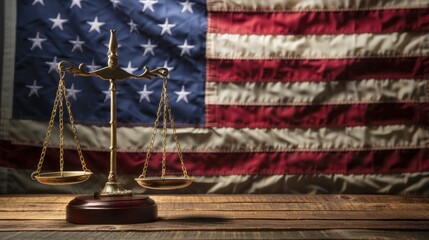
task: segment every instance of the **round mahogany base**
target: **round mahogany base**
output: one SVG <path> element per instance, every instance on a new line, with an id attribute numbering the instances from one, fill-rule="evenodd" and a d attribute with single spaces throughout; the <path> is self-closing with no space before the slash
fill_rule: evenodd
<path id="1" fill-rule="evenodd" d="M 144 195 L 140 195 L 117 197 L 102 197 L 98 198 L 91 195 L 82 195 L 84 196 L 79 196 L 68 203 L 66 210 L 66 219 L 68 223 L 87 224 L 123 224 L 140 223 L 156 221 L 158 217 L 157 205 L 154 200 Z"/>

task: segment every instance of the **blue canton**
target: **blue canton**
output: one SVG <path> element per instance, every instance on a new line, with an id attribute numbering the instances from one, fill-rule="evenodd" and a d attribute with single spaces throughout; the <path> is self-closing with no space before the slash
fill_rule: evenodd
<path id="1" fill-rule="evenodd" d="M 48 120 L 51 112 L 59 78 L 56 64 L 64 59 L 77 65 L 85 63 L 89 72 L 107 65 L 107 54 L 110 29 L 117 29 L 119 64 L 124 70 L 140 75 L 144 66 L 151 68 L 166 67 L 171 70 L 168 83 L 169 95 L 175 120 L 178 126 L 197 126 L 205 124 L 205 76 L 206 72 L 205 45 L 207 26 L 207 14 L 205 2 L 198 0 L 181 0 L 177 1 L 165 0 L 86 0 L 55 1 L 51 0 L 26 0 L 17 2 L 16 64 L 15 69 L 13 119 Z M 76 77 L 66 73 L 66 86 L 76 122 L 92 124 L 107 124 L 110 119 L 110 99 L 108 82 L 95 77 Z M 123 125 L 132 124 L 151 125 L 154 121 L 158 104 L 160 99 L 162 80 L 157 78 L 151 81 L 129 79 L 118 83 L 118 122 Z"/>

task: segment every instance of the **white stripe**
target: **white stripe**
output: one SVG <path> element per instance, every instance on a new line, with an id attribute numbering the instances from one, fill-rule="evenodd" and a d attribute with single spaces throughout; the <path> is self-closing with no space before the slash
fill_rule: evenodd
<path id="1" fill-rule="evenodd" d="M 428 102 L 429 100 L 426 93 L 429 86 L 429 80 L 401 79 L 367 79 L 369 80 L 352 81 L 312 82 L 207 82 L 206 87 L 206 92 L 207 104 L 230 105 L 292 105 L 321 104 L 358 104 L 388 102 Z"/>
<path id="2" fill-rule="evenodd" d="M 340 10 L 344 11 L 363 10 L 389 9 L 406 8 L 425 8 L 429 6 L 429 0 L 268 0 L 207 0 L 208 11 L 241 11 L 264 12 L 271 11 L 269 12 L 292 11 L 336 11 Z"/>
<path id="3" fill-rule="evenodd" d="M 9 122 L 12 117 L 13 95 L 14 72 L 15 66 L 15 59 L 16 17 L 16 1 L 5 1 L 0 4 L 4 4 L 4 9 L 0 10 L 4 12 L 4 29 L 3 64 L 2 73 L 1 90 L 0 125 L 0 140 L 7 140 L 8 136 Z"/>
<path id="4" fill-rule="evenodd" d="M 429 43 L 427 33 L 399 33 L 377 34 L 368 33 L 360 34 L 315 35 L 248 35 L 207 33 L 207 58 L 216 59 L 325 59 L 348 58 L 382 57 L 403 56 L 423 56 L 429 54 Z"/>
<path id="5" fill-rule="evenodd" d="M 180 193 L 188 193 L 235 194 L 253 194 L 257 193 L 276 194 L 282 194 L 289 193 L 296 194 L 335 193 L 339 194 L 354 193 L 379 194 L 416 194 L 429 195 L 429 172 L 421 172 L 417 173 L 385 174 L 307 174 L 285 175 L 241 175 L 207 176 L 191 176 L 193 183 L 188 187 L 180 191 Z M 67 185 L 55 189 L 51 186 L 40 184 L 36 181 L 30 180 L 30 176 L 33 170 L 23 170 L 0 167 L 0 172 L 7 172 L 8 174 L 0 175 L 1 183 L 8 187 L 0 188 L 0 194 L 26 194 L 30 192 L 34 192 L 71 194 L 84 193 L 91 194 L 96 191 L 104 185 L 107 179 L 107 173 L 104 174 L 95 172 L 91 178 L 91 184 Z M 148 190 L 142 188 L 135 184 L 134 179 L 141 171 L 141 166 L 137 166 L 135 175 L 119 175 L 119 181 L 126 186 L 130 186 L 135 193 L 147 192 Z M 155 198 L 163 198 L 159 195 Z M 154 199 L 157 201 L 162 201 L 159 199 Z M 2 175 L 5 179 L 1 179 Z"/>
<path id="6" fill-rule="evenodd" d="M 190 193 L 194 192 L 199 192 L 202 184 L 208 193 L 227 194 L 248 193 L 246 194 L 265 193 L 279 193 L 284 194 L 288 193 L 295 194 L 299 193 L 303 194 L 328 193 L 361 193 L 372 194 L 376 193 L 381 194 L 398 194 L 402 193 L 423 194 L 429 195 L 429 172 L 421 172 L 419 173 L 385 174 L 308 174 L 286 175 L 238 175 L 193 177 L 194 183 L 187 189 Z"/>
<path id="7" fill-rule="evenodd" d="M 428 132 L 424 127 L 416 126 L 390 125 L 388 126 L 369 127 L 365 126 L 338 128 L 300 129 L 302 128 L 286 129 L 275 128 L 271 129 L 252 129 L 246 128 L 242 129 L 226 128 L 183 128 L 177 129 L 178 137 L 184 152 L 234 152 L 291 151 L 348 151 L 353 150 L 415 148 L 427 147 L 429 140 Z M 11 124 L 11 140 L 17 144 L 34 144 L 41 145 L 46 129 L 47 123 L 28 120 L 14 120 Z M 141 152 L 146 150 L 152 129 L 144 127 L 119 127 L 117 132 L 118 144 L 118 150 L 126 152 Z M 83 148 L 90 150 L 108 150 L 110 140 L 109 127 L 78 125 L 78 132 Z M 73 137 L 68 133 L 65 138 L 65 144 L 69 149 L 74 147 Z M 52 131 L 51 144 L 58 146 L 58 131 Z M 174 151 L 175 145 L 171 138 L 171 132 L 169 130 L 168 151 Z M 161 149 L 161 134 L 159 134 L 155 143 L 158 153 Z"/>

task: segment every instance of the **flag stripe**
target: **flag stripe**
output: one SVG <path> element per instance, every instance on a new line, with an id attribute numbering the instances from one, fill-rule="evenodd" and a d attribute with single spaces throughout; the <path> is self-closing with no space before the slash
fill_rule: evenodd
<path id="1" fill-rule="evenodd" d="M 364 125 L 373 126 L 397 124 L 402 124 L 406 125 L 419 124 L 428 125 L 429 114 L 429 104 L 401 103 L 385 103 L 383 104 L 325 105 L 289 106 L 248 106 L 226 105 L 207 105 L 207 120 L 210 126 L 218 127 L 249 128 L 313 128 L 330 127 L 328 128 L 343 127 L 362 126 Z"/>
<path id="2" fill-rule="evenodd" d="M 270 34 L 274 35 L 279 34 L 338 34 L 375 33 L 402 32 L 425 31 L 429 30 L 429 9 L 396 9 L 365 11 L 299 12 L 251 12 L 247 13 L 237 12 L 210 12 L 209 32 L 216 33 L 245 34 Z"/>
<path id="3" fill-rule="evenodd" d="M 369 0 L 338 0 L 334 1 L 330 0 L 308 0 L 304 1 L 288 0 L 272 0 L 268 1 L 264 0 L 207 0 L 207 6 L 209 11 L 219 11 L 242 12 L 261 12 L 268 11 L 272 12 L 305 11 L 335 11 L 370 10 L 404 8 L 425 8 L 429 6 L 429 0 L 381 0 L 377 1 Z"/>
<path id="4" fill-rule="evenodd" d="M 356 81 L 352 80 L 348 81 L 316 82 L 256 82 L 208 82 L 206 85 L 206 103 L 214 105 L 254 105 L 258 106 L 265 105 L 295 105 L 318 104 L 347 104 L 395 102 L 426 102 L 429 100 L 426 91 L 429 86 L 427 80 L 407 79 L 370 79 Z"/>
<path id="5" fill-rule="evenodd" d="M 355 59 L 274 59 L 257 60 L 239 59 L 211 59 L 207 61 L 207 81 L 224 82 L 274 82 L 305 81 L 327 81 L 351 79 L 355 80 L 376 78 L 407 79 L 415 79 L 427 78 L 429 75 L 429 57 L 423 56 L 421 57 L 363 58 Z"/>
<path id="6" fill-rule="evenodd" d="M 219 128 L 215 127 L 205 128 L 181 128 L 176 130 L 183 152 L 254 152 L 277 151 L 358 151 L 368 149 L 400 149 L 424 147 L 429 143 L 428 132 L 424 126 L 412 125 L 389 125 L 387 126 L 364 126 L 331 128 L 323 127 L 314 129 L 296 128 L 290 129 L 274 128 L 270 129 L 260 128 L 242 128 L 238 129 L 226 127 Z M 46 123 L 28 120 L 13 120 L 11 124 L 10 133 L 11 141 L 16 144 L 41 144 L 46 130 Z M 147 149 L 151 128 L 137 126 L 135 127 L 118 127 L 117 131 L 118 145 L 118 150 L 126 152 L 141 152 Z M 110 142 L 110 131 L 109 127 L 78 125 L 78 130 L 82 146 L 89 150 L 107 150 Z M 70 126 L 67 125 L 64 142 L 66 148 L 74 148 L 75 144 L 70 132 Z M 58 132 L 53 130 L 51 138 L 51 146 L 59 146 Z M 169 136 L 167 140 L 167 151 L 175 152 L 175 145 Z M 162 145 L 159 135 L 155 142 L 155 151 L 161 151 Z M 170 137 L 171 131 L 167 132 Z"/>
<path id="7" fill-rule="evenodd" d="M 357 34 L 315 35 L 248 35 L 207 33 L 207 46 L 206 50 L 207 58 L 224 59 L 325 59 L 348 58 L 387 57 L 407 57 L 429 55 L 429 40 L 426 33 L 396 33 L 376 34 L 369 33 Z"/>
<path id="8" fill-rule="evenodd" d="M 421 161 L 428 158 L 428 149 L 398 149 L 382 150 L 344 151 L 327 151 L 307 152 L 303 151 L 289 152 L 270 152 L 208 153 L 183 153 L 187 169 L 195 176 L 243 174 L 267 174 L 328 173 L 341 173 L 358 174 L 375 172 L 382 173 L 429 171 L 429 164 Z M 6 167 L 21 169 L 33 169 L 35 162 L 40 153 L 40 148 L 22 145 L 14 145 L 3 141 L 2 145 L 7 144 L 10 149 L 11 156 L 22 160 L 18 162 L 9 162 Z M 142 172 L 146 152 L 135 153 L 119 152 L 117 156 L 119 162 L 117 170 L 123 174 L 133 174 L 137 176 Z M 89 168 L 94 171 L 103 173 L 108 171 L 109 151 L 84 151 L 83 153 Z M 59 149 L 49 149 L 46 156 L 43 171 L 58 171 L 58 163 Z M 65 168 L 69 170 L 80 170 L 80 160 L 75 150 L 65 150 L 64 155 L 66 164 Z M 177 154 L 167 153 L 166 158 L 168 163 L 167 168 L 167 174 L 181 175 L 181 168 Z M 151 156 L 148 175 L 159 175 L 162 158 L 162 153 L 153 153 Z M 22 152 L 26 152 L 26 158 L 21 158 Z"/>
<path id="9" fill-rule="evenodd" d="M 341 191 L 352 186 L 387 186 L 383 193 L 398 185 L 380 185 L 378 181 L 400 181 L 408 191 L 426 189 L 427 181 L 412 185 L 404 172 L 416 172 L 421 178 L 429 173 L 429 121 L 429 97 L 427 93 L 429 80 L 429 0 L 307 0 L 212 0 L 172 5 L 165 0 L 149 5 L 137 1 L 131 4 L 111 3 L 105 4 L 100 0 L 94 0 L 94 4 L 83 3 L 81 7 L 54 1 L 47 3 L 17 2 L 16 21 L 12 25 L 19 48 L 11 47 L 11 51 L 16 51 L 14 74 L 4 75 L 1 81 L 1 143 L 0 171 L 6 172 L 0 192 L 10 193 L 18 184 L 28 191 L 29 169 L 35 169 L 40 156 L 58 78 L 55 61 L 65 59 L 77 64 L 84 62 L 96 70 L 105 65 L 109 28 L 117 28 L 121 65 L 128 71 L 136 73 L 146 64 L 149 68 L 164 66 L 170 69 L 169 93 L 178 135 L 189 176 L 200 176 L 205 185 L 211 179 L 219 180 L 227 174 L 232 184 L 246 184 L 250 192 L 262 186 L 284 189 L 288 174 L 296 174 L 298 180 L 308 178 L 314 182 L 300 182 L 303 187 L 318 191 L 332 192 L 340 177 L 342 181 Z M 118 85 L 118 173 L 122 176 L 138 176 L 142 170 L 163 81 L 140 82 L 129 80 Z M 109 173 L 110 142 L 108 82 L 95 80 L 81 81 L 70 76 L 66 83 L 83 151 L 89 168 L 95 172 Z M 80 164 L 71 130 L 68 123 L 65 128 L 65 170 L 80 169 Z M 59 135 L 55 125 L 43 169 L 59 170 Z M 177 175 L 182 173 L 170 128 L 167 133 L 167 173 Z M 162 130 L 159 129 L 149 170 L 151 175 L 160 175 L 162 157 Z M 96 31 L 91 23 L 94 18 L 104 25 Z M 25 176 L 9 175 L 9 169 L 23 172 Z M 129 9 L 147 9 L 143 15 Z M 404 178 L 388 178 L 400 172 Z M 231 184 L 223 182 L 217 185 L 218 189 Z M 83 48 L 73 43 L 81 41 Z M 208 191 L 205 186 L 196 191 Z M 145 56 L 135 56 L 138 51 Z M 325 181 L 319 184 L 315 179 Z"/>
<path id="10" fill-rule="evenodd" d="M 393 194 L 408 194 L 429 195 L 429 172 L 412 173 L 374 174 L 297 174 L 266 175 L 264 174 L 257 175 L 253 174 L 231 175 L 218 175 L 192 176 L 193 182 L 190 186 L 176 191 L 179 193 L 199 193 L 234 194 L 251 194 L 260 193 L 283 194 L 288 193 L 293 194 L 338 193 Z M 9 179 L 12 179 L 14 184 L 5 185 L 4 189 L 16 194 L 47 193 L 59 194 L 60 193 L 84 193 L 93 194 L 94 191 L 104 187 L 108 173 L 103 173 L 95 172 L 91 178 L 91 184 L 80 184 L 78 190 L 76 185 L 65 185 L 58 188 L 47 185 L 40 184 L 35 181 L 29 181 L 32 170 L 26 170 L 0 167 L 0 172 L 7 173 Z M 126 188 L 138 193 L 145 192 L 153 194 L 154 192 L 140 187 L 132 180 L 137 176 L 134 172 L 130 174 L 119 174 L 119 180 Z"/>

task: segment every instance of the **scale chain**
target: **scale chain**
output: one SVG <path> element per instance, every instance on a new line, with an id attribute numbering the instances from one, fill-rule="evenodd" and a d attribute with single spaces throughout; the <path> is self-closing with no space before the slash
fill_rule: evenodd
<path id="1" fill-rule="evenodd" d="M 63 96 L 64 98 L 66 107 L 68 112 L 72 130 L 81 165 L 84 172 L 90 172 L 86 165 L 82 152 L 79 139 L 77 135 L 77 131 L 74 124 L 74 120 L 71 109 L 71 105 L 68 99 L 67 92 L 65 85 L 64 77 L 65 73 L 59 69 L 60 79 L 53 106 L 53 108 L 49 122 L 48 127 L 43 144 L 42 150 L 37 167 L 37 170 L 31 174 L 33 180 L 36 175 L 40 175 L 49 142 L 52 132 L 55 121 L 56 114 L 58 108 L 59 116 L 59 122 L 60 152 L 60 169 L 61 177 L 63 176 L 64 164 L 64 127 Z"/>
<path id="2" fill-rule="evenodd" d="M 169 118 L 171 126 L 173 130 L 173 135 L 176 145 L 176 147 L 178 151 L 178 154 L 177 152 L 180 161 L 182 170 L 184 177 L 185 178 L 189 178 L 188 173 L 187 175 L 187 170 L 184 163 L 183 156 L 181 149 L 180 143 L 178 140 L 174 119 L 172 115 L 172 111 L 171 107 L 169 103 L 170 102 L 169 99 L 168 95 L 166 95 L 166 100 Z"/>
<path id="3" fill-rule="evenodd" d="M 49 142 L 56 115 L 56 113 L 61 96 L 61 92 L 60 85 L 57 90 L 56 95 L 53 106 L 53 108 L 49 122 L 47 131 L 44 140 L 41 155 L 38 163 L 36 172 L 33 172 L 31 176 L 32 176 L 33 180 L 36 175 L 40 175 L 41 169 L 43 165 L 44 160 Z"/>
<path id="4" fill-rule="evenodd" d="M 83 156 L 80 144 L 80 142 L 79 138 L 77 134 L 77 130 L 74 123 L 74 118 L 71 109 L 71 105 L 69 100 L 67 94 L 66 88 L 64 82 L 64 78 L 63 78 L 65 73 L 61 71 L 61 73 L 60 75 L 63 80 L 64 96 L 65 101 L 67 110 L 69 115 L 69 119 L 71 126 L 72 132 L 74 136 L 75 144 L 76 142 L 76 147 L 81 165 L 84 172 L 87 172 L 91 171 L 87 168 L 86 163 Z"/>
<path id="5" fill-rule="evenodd" d="M 61 177 L 63 177 L 64 161 L 64 121 L 63 102 L 63 97 L 60 97 L 59 106 L 59 129 L 60 149 L 60 171 Z M 62 77 L 61 76 L 59 85 L 60 87 L 60 96 L 66 96 L 66 91 L 64 81 Z"/>
<path id="6" fill-rule="evenodd" d="M 139 178 L 145 178 L 147 171 L 152 150 L 154 145 L 155 137 L 156 137 L 158 128 L 160 115 L 162 106 L 162 101 L 160 101 L 159 104 L 155 121 L 154 126 L 150 140 L 149 148 L 148 149 L 146 155 L 143 171 Z"/>
<path id="7" fill-rule="evenodd" d="M 162 166 L 161 179 L 165 179 L 166 165 L 166 153 L 167 129 L 167 106 L 167 102 L 166 104 L 167 98 L 166 99 L 167 93 L 167 84 L 163 82 L 163 88 L 162 93 L 163 93 L 161 98 L 160 101 L 162 101 L 164 105 L 163 108 L 163 141 L 162 146 L 163 144 L 162 157 Z"/>
<path id="8" fill-rule="evenodd" d="M 173 134 L 176 145 L 178 151 L 177 155 L 178 154 L 184 178 L 189 178 L 183 159 L 183 155 L 181 151 L 180 143 L 179 143 L 172 113 L 171 107 L 169 103 L 169 99 L 167 91 L 167 79 L 165 76 L 163 79 L 163 85 L 161 93 L 161 97 L 158 108 L 153 130 L 151 137 L 149 146 L 147 152 L 142 174 L 138 178 L 145 178 L 147 171 L 150 159 L 158 129 L 160 114 L 161 116 L 161 109 L 163 109 L 163 139 L 162 146 L 163 144 L 162 157 L 162 166 L 161 179 L 164 180 L 166 171 L 166 150 L 167 128 L 167 115 L 171 125 L 173 129 Z"/>

